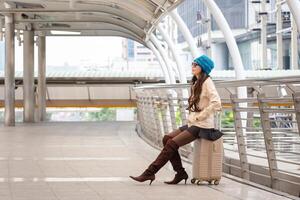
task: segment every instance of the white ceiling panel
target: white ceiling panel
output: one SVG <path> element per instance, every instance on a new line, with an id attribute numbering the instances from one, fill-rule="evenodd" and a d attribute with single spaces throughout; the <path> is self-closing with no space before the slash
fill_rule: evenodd
<path id="1" fill-rule="evenodd" d="M 50 30 L 81 31 L 83 36 L 95 35 L 100 36 L 119 36 L 133 39 L 143 44 L 147 35 L 154 29 L 154 27 L 166 13 L 176 7 L 183 0 L 46 0 L 8 0 L 4 2 L 12 6 L 10 9 L 5 8 L 3 1 L 0 2 L 0 14 L 3 18 L 6 13 L 15 13 L 16 29 L 25 29 L 30 23 L 35 31 L 42 31 L 48 35 L 52 35 Z"/>

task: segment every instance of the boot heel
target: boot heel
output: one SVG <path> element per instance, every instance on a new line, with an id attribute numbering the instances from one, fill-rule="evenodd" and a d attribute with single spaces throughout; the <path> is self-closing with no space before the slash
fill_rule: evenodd
<path id="1" fill-rule="evenodd" d="M 149 184 L 150 186 L 152 182 L 153 182 L 153 178 L 152 181 L 151 179 Z"/>
<path id="2" fill-rule="evenodd" d="M 187 181 L 187 180 L 186 178 L 185 181 L 185 185 Z"/>

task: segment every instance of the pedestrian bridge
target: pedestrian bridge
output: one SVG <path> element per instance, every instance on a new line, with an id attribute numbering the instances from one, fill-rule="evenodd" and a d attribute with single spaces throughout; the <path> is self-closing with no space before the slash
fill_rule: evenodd
<path id="1" fill-rule="evenodd" d="M 300 140 L 298 128 L 299 121 L 299 95 L 298 90 L 300 81 L 299 77 L 289 77 L 280 78 L 244 80 L 240 81 L 216 81 L 216 87 L 222 98 L 223 109 L 221 113 L 216 114 L 216 126 L 225 133 L 224 141 L 223 175 L 219 186 L 204 184 L 198 186 L 190 183 L 191 177 L 193 144 L 188 144 L 179 149 L 190 177 L 187 185 L 181 184 L 174 186 L 162 182 L 172 178 L 174 174 L 172 167 L 169 163 L 157 174 L 156 179 L 150 187 L 147 183 L 138 183 L 131 180 L 128 176 L 140 174 L 158 154 L 161 147 L 163 135 L 185 123 L 187 115 L 185 108 L 187 104 L 187 96 L 189 92 L 189 84 L 158 84 L 143 86 L 137 86 L 132 89 L 136 96 L 137 116 L 137 121 L 119 122 L 57 122 L 19 123 L 14 127 L 0 126 L 0 164 L 0 188 L 1 199 L 122 199 L 126 198 L 135 199 L 184 199 L 188 198 L 211 199 L 299 199 L 300 185 L 299 151 L 300 147 Z M 236 91 L 241 87 L 248 87 L 248 99 L 237 98 Z"/>
<path id="2" fill-rule="evenodd" d="M 224 150 L 223 171 L 228 174 L 240 177 L 244 180 L 250 181 L 298 196 L 300 191 L 300 162 L 300 156 L 299 152 L 300 148 L 299 119 L 299 87 L 300 79 L 296 76 L 289 77 L 262 79 L 254 79 L 226 81 L 217 81 L 215 84 L 222 101 L 222 112 L 215 114 L 215 127 L 221 130 L 225 133 L 224 140 Z M 150 144 L 156 147 L 161 147 L 161 140 L 163 135 L 183 124 L 187 124 L 187 102 L 190 90 L 190 86 L 185 84 L 168 85 L 164 84 L 151 85 L 136 87 L 134 89 L 136 93 L 138 117 L 137 131 L 142 138 Z M 193 149 L 193 145 L 186 145 L 180 152 L 191 162 Z M 237 96 L 239 89 L 247 89 L 247 98 L 241 98 Z"/>
<path id="3" fill-rule="evenodd" d="M 157 0 L 121 1 L 116 0 L 78 1 L 6 0 L 0 2 L 0 40 L 5 40 L 5 60 L 4 77 L 0 82 L 4 87 L 0 94 L 0 107 L 4 107 L 4 124 L 0 128 L 0 199 L 18 200 L 23 199 L 34 200 L 55 199 L 59 200 L 72 199 L 187 199 L 265 199 L 300 199 L 300 93 L 299 88 L 300 80 L 295 71 L 289 71 L 295 76 L 289 76 L 284 69 L 282 77 L 261 79 L 247 79 L 240 52 L 233 34 L 224 16 L 214 0 L 202 0 L 223 35 L 231 58 L 234 71 L 234 80 L 219 80 L 216 85 L 222 99 L 223 111 L 216 114 L 216 127 L 224 132 L 224 145 L 223 176 L 219 185 L 165 185 L 162 181 L 172 177 L 173 173 L 169 164 L 157 174 L 157 180 L 151 185 L 133 182 L 128 176 L 139 174 L 156 156 L 162 145 L 161 138 L 173 129 L 186 123 L 187 111 L 185 110 L 189 93 L 188 77 L 176 45 L 171 37 L 172 27 L 161 23 L 166 16 L 170 16 L 170 22 L 174 23 L 182 34 L 193 58 L 200 56 L 195 39 L 175 9 L 184 0 Z M 73 78 L 50 80 L 52 87 L 46 79 L 46 37 L 53 36 L 57 37 L 78 36 L 115 36 L 128 38 L 148 47 L 156 57 L 161 69 L 164 84 L 132 86 L 123 87 L 124 94 L 115 89 L 116 96 L 123 95 L 135 103 L 113 101 L 113 105 L 129 105 L 137 108 L 137 121 L 129 122 L 66 123 L 62 122 L 46 122 L 46 109 L 54 96 L 58 100 L 64 94 L 65 102 L 57 101 L 54 107 L 59 105 L 88 107 L 93 98 L 105 99 L 96 87 L 91 89 L 84 81 Z M 268 69 L 267 35 L 268 15 L 276 13 L 276 44 L 277 67 L 283 70 L 283 32 L 291 31 L 291 66 L 295 69 L 299 69 L 297 42 L 300 25 L 300 0 L 276 1 L 276 10 L 266 10 L 268 1 L 250 1 L 261 6 L 257 17 L 260 21 L 260 28 L 252 27 L 248 31 L 260 31 L 260 47 L 256 49 L 260 53 L 261 69 Z M 15 66 L 15 39 L 23 46 L 23 60 L 24 72 L 21 80 L 16 79 Z M 282 29 L 281 5 L 286 3 L 292 17 L 291 27 L 286 30 Z M 193 143 L 179 149 L 191 177 L 191 157 L 193 150 Z M 23 107 L 24 123 L 15 123 L 15 110 L 16 106 Z M 79 90 L 75 90 L 60 85 L 61 82 L 85 86 Z M 35 35 L 38 49 L 38 70 L 34 69 Z M 206 52 L 210 54 L 210 27 L 208 27 Z M 86 77 L 83 80 L 100 82 L 99 77 Z M 86 97 L 84 102 L 76 101 L 82 96 Z M 102 101 L 93 106 L 105 106 Z M 105 90 L 114 90 L 106 86 Z M 120 76 L 112 81 L 119 81 Z M 53 86 L 60 86 L 61 91 Z"/>
<path id="4" fill-rule="evenodd" d="M 235 181 L 230 177 L 223 176 L 219 186 L 209 185 L 194 185 L 190 183 L 177 185 L 167 185 L 162 182 L 173 178 L 174 173 L 170 164 L 168 164 L 158 172 L 156 180 L 149 187 L 148 183 L 138 183 L 133 181 L 127 176 L 139 174 L 157 155 L 159 151 L 146 143 L 135 133 L 136 122 L 92 122 L 50 123 L 45 122 L 36 124 L 18 124 L 14 127 L 0 127 L 0 200 L 35 200 L 56 200 L 60 199 L 69 200 L 80 200 L 84 199 L 97 200 L 109 199 L 113 200 L 128 199 L 158 199 L 169 199 L 184 200 L 188 198 L 210 200 L 220 199 L 224 200 L 249 199 L 263 200 L 267 199 L 278 200 L 286 200 L 294 198 L 277 194 L 266 188 L 260 188 Z M 191 164 L 183 163 L 186 168 L 191 177 Z"/>

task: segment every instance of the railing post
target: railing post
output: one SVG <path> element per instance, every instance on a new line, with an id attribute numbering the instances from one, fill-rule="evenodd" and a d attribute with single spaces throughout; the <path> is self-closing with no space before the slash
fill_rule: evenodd
<path id="1" fill-rule="evenodd" d="M 222 123 L 221 119 L 222 117 L 222 112 L 219 112 L 219 111 L 215 113 L 214 116 L 214 126 L 215 128 L 220 130 L 221 132 L 222 130 L 222 125 L 221 127 Z"/>
<path id="2" fill-rule="evenodd" d="M 147 107 L 147 102 L 146 104 L 145 96 L 142 96 L 141 99 L 141 103 L 142 111 L 141 109 L 142 117 L 141 125 L 143 133 L 145 133 L 147 131 L 145 123 L 146 123 L 145 120 L 143 116 L 145 111 Z"/>
<path id="3" fill-rule="evenodd" d="M 169 108 L 170 115 L 172 128 L 173 130 L 177 129 L 176 120 L 176 114 L 174 104 L 173 96 L 170 92 L 167 97 L 168 98 Z"/>
<path id="4" fill-rule="evenodd" d="M 137 94 L 136 96 L 136 101 L 137 115 L 137 121 L 141 123 L 141 113 L 142 115 L 141 111 L 140 98 Z"/>
<path id="5" fill-rule="evenodd" d="M 163 130 L 163 134 L 165 134 L 169 133 L 169 128 L 167 112 L 168 108 L 168 101 L 162 98 L 160 98 L 161 113 L 162 115 Z"/>
<path id="6" fill-rule="evenodd" d="M 253 123 L 254 119 L 253 121 L 254 113 L 252 112 L 247 112 L 247 120 L 246 125 L 247 123 L 246 127 L 247 125 L 246 131 L 252 131 L 254 126 L 253 127 Z M 247 98 L 253 98 L 253 90 L 252 92 L 248 92 L 247 96 L 249 97 Z M 253 103 L 247 103 L 247 107 L 253 107 Z"/>
<path id="7" fill-rule="evenodd" d="M 232 105 L 232 109 L 234 117 L 234 123 L 236 135 L 238 150 L 240 161 L 241 172 L 241 176 L 243 179 L 250 180 L 249 170 L 249 166 L 247 156 L 245 141 L 245 139 L 243 131 L 241 116 L 240 111 L 238 111 L 239 103 L 238 103 L 234 100 L 237 99 L 237 95 L 235 94 L 231 94 L 230 97 Z"/>
<path id="8" fill-rule="evenodd" d="M 187 124 L 187 120 L 185 107 L 186 107 L 184 103 L 182 89 L 178 89 L 180 90 L 177 90 L 178 101 L 181 117 L 183 126 L 185 124 Z"/>
<path id="9" fill-rule="evenodd" d="M 299 137 L 300 135 L 300 130 L 299 132 L 300 126 L 300 92 L 295 92 L 293 93 L 292 94 L 293 100 L 295 112 L 296 114 L 296 118 L 298 131 Z"/>
<path id="10" fill-rule="evenodd" d="M 137 95 L 137 106 L 138 120 L 140 123 L 141 129 L 143 132 L 143 134 L 146 130 L 145 125 L 144 113 L 145 105 L 144 97 L 142 96 Z"/>
<path id="11" fill-rule="evenodd" d="M 143 107 L 142 109 L 142 97 L 141 97 L 138 95 L 136 95 L 137 110 L 137 119 L 141 124 L 143 119 L 142 114 L 143 114 L 142 111 Z"/>
<path id="12" fill-rule="evenodd" d="M 155 135 L 155 140 L 154 140 L 156 144 L 159 144 L 157 145 L 161 146 L 162 133 L 160 119 L 159 114 L 160 116 L 160 104 L 158 98 L 158 96 L 155 96 L 151 98 L 152 100 L 152 105 L 154 117 L 155 123 L 155 130 L 154 137 Z"/>
<path id="13" fill-rule="evenodd" d="M 266 151 L 268 162 L 269 168 L 269 172 L 271 179 L 271 188 L 277 188 L 277 164 L 276 157 L 274 149 L 274 146 L 272 138 L 272 133 L 270 124 L 269 115 L 268 113 L 264 111 L 264 107 L 265 109 L 267 107 L 266 103 L 262 102 L 262 99 L 265 98 L 265 94 L 261 93 L 257 95 L 259 110 L 260 112 L 261 124 L 263 132 L 264 139 Z"/>
<path id="14" fill-rule="evenodd" d="M 154 139 L 154 136 L 156 132 L 155 129 L 156 131 L 155 115 L 154 113 L 152 103 L 153 105 L 152 98 L 151 96 L 147 96 L 146 99 L 147 104 L 147 108 L 146 113 L 148 113 L 147 121 L 146 124 L 147 124 L 146 128 L 148 136 L 150 139 Z"/>

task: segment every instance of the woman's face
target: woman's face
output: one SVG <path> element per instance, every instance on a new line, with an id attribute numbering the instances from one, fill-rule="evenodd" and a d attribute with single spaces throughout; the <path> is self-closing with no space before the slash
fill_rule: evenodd
<path id="1" fill-rule="evenodd" d="M 201 68 L 197 63 L 193 62 L 192 65 L 192 74 L 198 77 L 199 77 L 199 76 L 201 73 L 202 69 Z"/>

